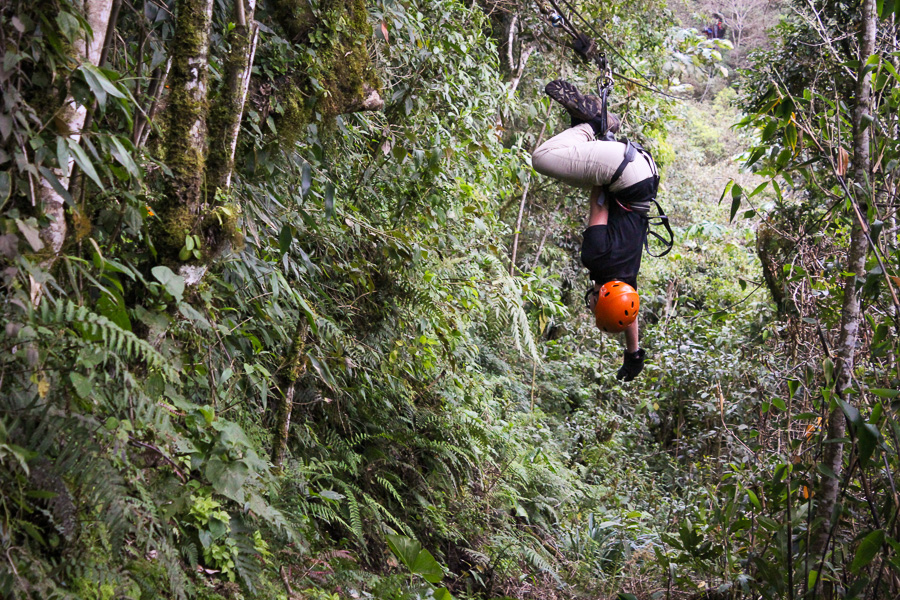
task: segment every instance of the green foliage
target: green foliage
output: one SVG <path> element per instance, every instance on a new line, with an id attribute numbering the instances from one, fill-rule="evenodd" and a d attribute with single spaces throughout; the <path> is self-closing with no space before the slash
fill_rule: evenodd
<path id="1" fill-rule="evenodd" d="M 256 14 L 262 26 L 231 189 L 214 198 L 161 235 L 158 210 L 170 203 L 172 156 L 158 156 L 162 132 L 146 121 L 173 39 L 172 14 L 150 2 L 141 14 L 123 10 L 108 60 L 102 67 L 74 64 L 69 45 L 86 28 L 77 6 L 62 2 L 55 19 L 20 2 L 3 8 L 4 71 L 14 81 L 0 117 L 0 246 L 4 329 L 0 343 L 0 590 L 5 597 L 287 598 L 284 582 L 305 597 L 422 598 L 555 596 L 612 595 L 634 576 L 696 590 L 703 579 L 749 587 L 746 564 L 775 591 L 785 589 L 759 555 L 748 512 L 774 537 L 774 514 L 814 473 L 797 467 L 791 489 L 784 482 L 786 456 L 751 468 L 767 427 L 757 420 L 785 418 L 765 362 L 775 333 L 770 304 L 746 286 L 757 274 L 749 227 L 727 225 L 728 206 L 717 207 L 723 169 L 746 190 L 759 184 L 730 163 L 742 140 L 725 139 L 734 111 L 725 92 L 712 108 L 674 107 L 661 95 L 623 83 L 616 90 L 613 109 L 626 115 L 627 134 L 651 145 L 667 169 L 663 198 L 676 226 L 680 246 L 665 261 L 646 261 L 642 277 L 644 343 L 652 359 L 639 385 L 614 381 L 619 344 L 596 333 L 579 300 L 587 279 L 576 259 L 584 197 L 555 183 L 532 180 L 519 260 L 511 277 L 507 247 L 518 201 L 532 174 L 527 154 L 546 124 L 545 138 L 564 126 L 560 110 L 549 113 L 539 89 L 559 75 L 588 86 L 595 74 L 541 44 L 510 95 L 507 43 L 527 44 L 544 25 L 530 10 L 510 37 L 510 14 L 457 0 L 273 3 Z M 580 5 L 624 56 L 616 70 L 640 82 L 663 85 L 666 57 L 674 47 L 707 70 L 720 60 L 709 43 L 675 36 L 660 2 Z M 53 171 L 71 163 L 83 174 L 65 192 L 71 232 L 59 256 L 47 257 L 41 234 L 50 224 L 33 196 L 40 179 L 63 186 Z M 48 125 L 68 92 L 92 109 L 92 121 L 80 144 Z M 884 413 L 865 413 L 855 423 L 865 463 L 885 452 Z M 210 87 L 219 86 L 232 7 L 219 3 L 213 14 Z M 287 397 L 292 399 L 286 461 L 278 472 L 270 468 L 272 431 Z M 387 101 L 384 111 L 339 114 L 367 82 Z M 876 538 L 865 544 L 842 540 L 863 572 Z M 207 226 L 230 232 L 231 248 L 212 244 Z M 781 537 L 770 552 L 780 561 L 787 545 Z M 161 257 L 160 235 L 175 252 Z M 399 563 L 385 553 L 385 536 Z"/>

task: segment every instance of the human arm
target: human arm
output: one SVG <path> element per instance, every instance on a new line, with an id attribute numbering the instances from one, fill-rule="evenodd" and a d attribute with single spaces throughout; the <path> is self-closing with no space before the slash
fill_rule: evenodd
<path id="1" fill-rule="evenodd" d="M 600 186 L 594 186 L 591 191 L 590 200 L 589 226 L 602 225 L 606 225 L 608 221 L 608 208 L 605 199 L 605 188 Z M 603 202 L 598 201 L 602 198 Z"/>

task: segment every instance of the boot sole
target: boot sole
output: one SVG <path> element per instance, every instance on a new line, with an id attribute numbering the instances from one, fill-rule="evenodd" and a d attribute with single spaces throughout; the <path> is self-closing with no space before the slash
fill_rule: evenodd
<path id="1" fill-rule="evenodd" d="M 572 84 L 566 81 L 560 80 L 556 80 L 547 84 L 545 88 L 545 93 L 564 107 L 570 115 L 583 121 L 590 121 L 599 115 L 602 107 L 600 99 L 583 94 Z"/>

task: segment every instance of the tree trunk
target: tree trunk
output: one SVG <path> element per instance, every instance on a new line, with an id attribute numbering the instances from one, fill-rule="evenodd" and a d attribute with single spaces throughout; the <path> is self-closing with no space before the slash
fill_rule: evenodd
<path id="1" fill-rule="evenodd" d="M 242 0 L 235 0 L 235 27 L 230 34 L 228 39 L 230 47 L 225 60 L 222 85 L 211 115 L 210 145 L 208 163 L 208 185 L 211 196 L 218 190 L 229 190 L 234 164 L 234 158 L 255 52 L 258 33 L 258 26 L 253 22 L 256 0 L 247 0 L 246 12 Z"/>
<path id="2" fill-rule="evenodd" d="M 41 231 L 41 237 L 48 247 L 50 253 L 55 256 L 60 252 L 66 237 L 65 204 L 67 194 L 61 193 L 69 188 L 69 178 L 74 166 L 74 157 L 70 157 L 65 165 L 61 165 L 51 171 L 59 185 L 55 187 L 47 177 L 40 179 L 39 197 L 43 214 L 51 219 L 50 224 Z M 82 38 L 73 43 L 73 58 L 80 63 L 98 64 L 107 32 L 113 0 L 84 0 L 84 16 L 92 31 L 90 39 Z M 77 104 L 72 96 L 68 96 L 57 120 L 61 133 L 76 143 L 80 142 L 88 106 Z"/>
<path id="3" fill-rule="evenodd" d="M 306 371 L 305 350 L 308 325 L 305 315 L 301 314 L 298 323 L 289 351 L 281 370 L 281 374 L 278 379 L 280 388 L 284 395 L 277 409 L 276 420 L 273 430 L 273 437 L 271 459 L 274 466 L 280 469 L 283 463 L 286 451 L 292 411 L 297 382 Z"/>
<path id="4" fill-rule="evenodd" d="M 332 67 L 328 73 L 322 73 L 319 83 L 329 93 L 317 95 L 316 110 L 328 117 L 354 112 L 381 110 L 385 104 L 378 91 L 381 85 L 372 64 L 368 47 L 372 32 L 365 0 L 321 0 L 315 10 L 305 3 L 299 3 L 294 0 L 272 0 L 267 4 L 270 14 L 283 31 L 286 39 L 301 45 L 312 45 L 319 57 L 330 57 Z M 320 40 L 311 43 L 310 36 L 320 29 L 325 20 L 340 21 L 346 24 L 336 36 L 329 35 L 327 43 Z M 304 83 L 305 76 L 298 73 L 295 82 L 301 86 L 308 85 L 308 80 Z"/>
<path id="5" fill-rule="evenodd" d="M 531 55 L 537 48 L 537 43 L 531 44 L 523 48 L 516 71 L 509 84 L 508 90 L 508 94 L 511 99 L 514 95 L 516 90 L 522 78 L 526 64 Z"/>
<path id="6" fill-rule="evenodd" d="M 859 300 L 856 289 L 858 274 L 864 273 L 867 244 L 867 240 L 859 223 L 853 218 L 848 254 L 847 275 L 844 282 L 840 332 L 836 350 L 835 391 L 841 398 L 846 399 L 845 392 L 850 385 L 854 365 L 855 351 L 861 317 Z M 853 176 L 858 184 L 864 189 L 868 188 L 871 174 L 869 129 L 865 119 L 871 105 L 871 75 L 864 70 L 866 60 L 875 53 L 876 29 L 875 0 L 864 0 L 862 4 L 862 15 L 859 56 L 860 64 L 857 77 L 856 100 L 852 117 L 854 154 L 853 159 Z M 811 543 L 811 555 L 819 561 L 826 551 L 839 489 L 839 482 L 843 461 L 843 443 L 826 443 L 823 452 L 823 465 L 837 474 L 838 478 L 824 477 L 820 484 L 816 517 L 822 520 L 821 528 L 815 533 Z M 829 441 L 845 437 L 845 416 L 839 406 L 829 413 L 827 430 Z"/>
<path id="7" fill-rule="evenodd" d="M 169 93 L 166 113 L 165 160 L 173 174 L 167 181 L 167 192 L 160 205 L 153 208 L 159 217 L 159 222 L 152 232 L 154 244 L 160 259 L 174 261 L 185 242 L 186 234 L 195 234 L 203 201 L 203 185 L 205 174 L 207 138 L 208 55 L 213 1 L 209 0 L 179 0 L 171 52 L 172 66 L 168 79 Z"/>

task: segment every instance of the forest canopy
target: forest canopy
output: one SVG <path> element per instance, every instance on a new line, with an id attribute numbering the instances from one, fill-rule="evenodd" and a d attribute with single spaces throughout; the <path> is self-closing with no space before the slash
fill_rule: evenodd
<path id="1" fill-rule="evenodd" d="M 900 81 L 893 2 L 590 0 L 9 0 L 0 6 L 0 313 L 0 597 L 15 599 L 536 599 L 900 598 L 900 500 L 893 475 L 900 467 L 897 185 Z M 657 197 L 674 231 L 674 249 L 662 258 L 652 240 L 640 272 L 640 345 L 647 362 L 633 382 L 615 377 L 626 350 L 622 337 L 600 333 L 583 297 L 592 284 L 580 256 L 590 192 L 537 174 L 530 161 L 537 146 L 575 124 L 544 87 L 559 78 L 592 95 L 609 83 L 609 110 L 622 118 L 620 133 L 652 153 L 662 177 Z"/>

